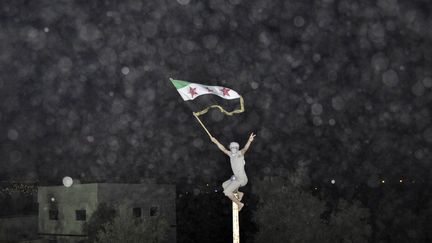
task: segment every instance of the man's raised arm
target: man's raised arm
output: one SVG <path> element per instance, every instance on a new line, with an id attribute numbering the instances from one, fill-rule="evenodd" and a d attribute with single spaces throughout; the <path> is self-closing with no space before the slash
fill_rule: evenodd
<path id="1" fill-rule="evenodd" d="M 248 140 L 248 141 L 244 147 L 244 148 L 241 149 L 241 153 L 244 155 L 249 148 L 251 143 L 254 139 L 254 138 L 256 135 L 252 133 L 251 134 Z"/>
<path id="2" fill-rule="evenodd" d="M 216 138 L 212 137 L 211 136 L 211 141 L 216 144 L 219 149 L 224 153 L 229 156 L 229 151 L 220 143 L 219 142 Z"/>

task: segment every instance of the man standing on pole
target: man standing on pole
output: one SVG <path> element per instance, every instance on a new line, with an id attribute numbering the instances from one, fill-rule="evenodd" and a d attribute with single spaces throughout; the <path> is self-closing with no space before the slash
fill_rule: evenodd
<path id="1" fill-rule="evenodd" d="M 231 142 L 228 150 L 215 138 L 211 136 L 211 141 L 216 144 L 219 149 L 223 152 L 230 157 L 230 162 L 233 174 L 229 180 L 225 181 L 222 185 L 224 189 L 224 194 L 234 202 L 238 205 L 238 211 L 240 211 L 244 205 L 241 201 L 243 197 L 244 193 L 238 191 L 238 188 L 247 184 L 248 180 L 244 168 L 245 164 L 244 155 L 248 149 L 253 140 L 256 135 L 251 133 L 247 143 L 243 149 L 239 150 L 239 144 L 236 142 Z M 233 194 L 238 193 L 238 198 Z"/>

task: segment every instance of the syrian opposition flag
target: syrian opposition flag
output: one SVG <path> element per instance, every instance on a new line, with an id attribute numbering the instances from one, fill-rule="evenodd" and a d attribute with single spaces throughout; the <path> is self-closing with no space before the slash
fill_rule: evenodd
<path id="1" fill-rule="evenodd" d="M 212 86 L 189 82 L 187 81 L 170 79 L 172 83 L 179 93 L 183 100 L 187 102 L 191 106 L 193 110 L 195 115 L 200 115 L 204 114 L 211 108 L 218 108 L 222 112 L 228 115 L 232 115 L 236 113 L 240 113 L 244 111 L 244 105 L 243 98 L 235 91 L 229 88 L 221 86 Z M 229 108 L 237 105 L 237 108 L 231 109 Z"/>

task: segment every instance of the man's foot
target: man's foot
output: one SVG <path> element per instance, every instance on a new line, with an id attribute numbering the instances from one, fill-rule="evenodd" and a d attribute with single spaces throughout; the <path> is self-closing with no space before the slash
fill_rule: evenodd
<path id="1" fill-rule="evenodd" d="M 244 206 L 244 204 L 243 203 L 239 203 L 238 206 L 238 211 L 242 211 L 241 210 Z"/>
<path id="2" fill-rule="evenodd" d="M 239 191 L 237 193 L 237 197 L 239 201 L 241 201 L 244 195 L 245 194 Z"/>
<path id="3" fill-rule="evenodd" d="M 238 210 L 239 212 L 244 205 L 245 204 L 241 203 L 237 197 L 237 194 L 231 193 L 232 194 L 228 194 L 227 197 L 229 197 L 232 201 L 233 202 L 237 204 L 238 206 Z"/>

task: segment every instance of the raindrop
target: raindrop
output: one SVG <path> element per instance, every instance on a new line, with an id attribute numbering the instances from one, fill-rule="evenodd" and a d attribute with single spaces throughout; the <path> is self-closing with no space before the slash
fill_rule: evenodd
<path id="1" fill-rule="evenodd" d="M 313 61 L 315 62 L 319 62 L 321 59 L 321 55 L 317 53 L 316 52 L 313 56 Z"/>
<path id="2" fill-rule="evenodd" d="M 94 143 L 94 137 L 92 136 L 87 136 L 87 138 L 86 138 L 88 142 L 92 143 L 93 141 Z"/>
<path id="3" fill-rule="evenodd" d="M 425 140 L 429 143 L 432 143 L 432 128 L 430 128 L 426 129 L 423 133 L 423 136 Z"/>
<path id="4" fill-rule="evenodd" d="M 200 190 L 196 188 L 193 189 L 193 194 L 196 196 L 200 194 Z"/>
<path id="5" fill-rule="evenodd" d="M 251 88 L 253 89 L 257 89 L 259 87 L 259 83 L 254 81 L 253 80 L 250 84 Z"/>
<path id="6" fill-rule="evenodd" d="M 229 2 L 233 5 L 237 5 L 241 3 L 241 0 L 229 0 Z"/>
<path id="7" fill-rule="evenodd" d="M 329 125 L 334 126 L 336 123 L 335 119 L 330 119 L 329 121 Z"/>
<path id="8" fill-rule="evenodd" d="M 316 103 L 312 105 L 311 108 L 311 113 L 314 115 L 321 115 L 323 111 L 323 108 L 321 104 L 317 103 Z"/>
<path id="9" fill-rule="evenodd" d="M 270 39 L 266 33 L 265 32 L 261 32 L 259 36 L 259 38 L 260 42 L 267 46 L 270 45 L 271 40 Z"/>
<path id="10" fill-rule="evenodd" d="M 399 79 L 398 75 L 394 70 L 390 69 L 391 70 L 387 70 L 382 76 L 382 80 L 384 84 L 390 87 L 394 87 L 399 84 Z"/>
<path id="11" fill-rule="evenodd" d="M 415 154 L 414 154 L 417 159 L 419 159 L 419 160 L 424 158 L 424 154 L 423 150 L 420 149 L 416 151 Z"/>
<path id="12" fill-rule="evenodd" d="M 329 80 L 331 81 L 335 81 L 337 80 L 337 76 L 338 76 L 337 72 L 333 70 L 332 70 L 328 72 L 328 76 L 327 74 Z"/>
<path id="13" fill-rule="evenodd" d="M 126 75 L 129 74 L 130 70 L 128 67 L 123 67 L 121 70 L 122 74 Z"/>
<path id="14" fill-rule="evenodd" d="M 396 15 L 399 11 L 398 1 L 396 0 L 378 0 L 377 2 L 377 6 L 381 8 L 386 15 Z"/>
<path id="15" fill-rule="evenodd" d="M 113 164 L 115 163 L 117 159 L 117 155 L 115 153 L 111 152 L 112 153 L 108 153 L 107 158 L 108 163 Z"/>
<path id="16" fill-rule="evenodd" d="M 45 31 L 46 33 L 50 31 L 48 27 L 45 27 L 44 29 L 44 33 Z"/>
<path id="17" fill-rule="evenodd" d="M 67 176 L 65 177 L 64 177 L 62 181 L 64 186 L 67 187 L 68 187 L 72 186 L 73 182 L 73 179 L 71 177 Z"/>
<path id="18" fill-rule="evenodd" d="M 116 137 L 111 137 L 108 142 L 109 145 L 111 150 L 115 151 L 119 150 L 120 146 L 120 144 Z"/>
<path id="19" fill-rule="evenodd" d="M 7 135 L 9 139 L 14 141 L 18 139 L 19 135 L 19 133 L 14 129 L 10 129 L 9 128 L 8 133 Z"/>
<path id="20" fill-rule="evenodd" d="M 308 104 L 312 104 L 314 102 L 313 98 L 309 97 L 306 97 L 306 101 Z"/>
<path id="21" fill-rule="evenodd" d="M 156 93 L 154 89 L 150 88 L 146 89 L 143 93 L 143 97 L 144 97 L 150 101 L 153 101 L 156 97 Z"/>
<path id="22" fill-rule="evenodd" d="M 177 0 L 178 3 L 182 5 L 186 5 L 190 3 L 190 0 Z"/>
<path id="23" fill-rule="evenodd" d="M 320 126 L 322 124 L 322 120 L 321 117 L 317 116 L 316 116 L 314 117 L 313 118 L 313 122 L 315 126 Z"/>
<path id="24" fill-rule="evenodd" d="M 62 57 L 58 62 L 58 64 L 57 65 L 61 72 L 67 72 L 71 70 L 73 64 L 70 58 L 66 57 Z"/>
<path id="25" fill-rule="evenodd" d="M 422 81 L 422 82 L 424 86 L 424 87 L 429 88 L 431 88 L 432 86 L 432 78 L 430 77 L 425 77 Z"/>
<path id="26" fill-rule="evenodd" d="M 222 113 L 218 111 L 214 110 L 210 113 L 212 114 L 210 115 L 212 120 L 216 122 L 218 122 L 222 120 L 224 118 L 223 113 Z"/>
<path id="27" fill-rule="evenodd" d="M 304 18 L 302 16 L 298 16 L 294 18 L 294 24 L 296 27 L 300 27 L 304 26 L 305 22 Z"/>
<path id="28" fill-rule="evenodd" d="M 344 102 L 343 98 L 342 98 L 338 96 L 333 98 L 332 99 L 332 106 L 335 110 L 339 111 L 343 110 L 345 105 Z"/>
<path id="29" fill-rule="evenodd" d="M 79 36 L 82 40 L 90 42 L 93 41 L 97 40 L 101 36 L 101 32 L 96 26 L 92 25 L 88 25 L 82 24 L 84 25 L 77 25 L 78 29 L 78 32 Z"/>
<path id="30" fill-rule="evenodd" d="M 331 181 L 331 184 L 335 184 L 335 180 L 333 178 Z"/>
<path id="31" fill-rule="evenodd" d="M 203 38 L 203 43 L 204 47 L 208 49 L 212 49 L 215 48 L 218 43 L 218 39 L 217 36 L 213 35 L 208 35 Z"/>
<path id="32" fill-rule="evenodd" d="M 22 155 L 19 151 L 12 151 L 10 155 L 10 158 L 11 162 L 17 162 L 21 161 Z"/>
<path id="33" fill-rule="evenodd" d="M 375 43 L 380 44 L 384 43 L 385 33 L 386 35 L 385 31 L 386 31 L 384 27 L 381 23 L 375 23 L 370 26 L 368 30 L 368 36 L 371 41 Z"/>
<path id="34" fill-rule="evenodd" d="M 112 103 L 111 111 L 115 114 L 121 114 L 124 110 L 125 105 L 123 103 L 121 100 L 114 100 L 113 105 Z"/>
<path id="35" fill-rule="evenodd" d="M 411 89 L 412 93 L 416 96 L 422 96 L 424 93 L 425 89 L 422 83 L 421 82 L 417 82 L 417 83 L 413 85 Z"/>
<path id="36" fill-rule="evenodd" d="M 386 30 L 390 31 L 394 31 L 396 29 L 396 25 L 394 21 L 388 20 L 386 23 Z"/>
<path id="37" fill-rule="evenodd" d="M 198 148 L 202 147 L 204 143 L 202 139 L 198 138 L 196 139 L 194 139 L 192 143 L 194 147 Z"/>
<path id="38" fill-rule="evenodd" d="M 382 71 L 387 69 L 389 64 L 388 58 L 382 53 L 381 52 L 376 54 L 372 57 L 371 64 L 372 66 L 376 72 Z"/>
<path id="39" fill-rule="evenodd" d="M 147 22 L 143 24 L 142 28 L 142 32 L 143 36 L 149 38 L 154 37 L 157 33 L 158 31 L 157 24 L 153 22 Z"/>
<path id="40" fill-rule="evenodd" d="M 196 47 L 196 43 L 192 41 L 188 40 L 182 39 L 179 47 L 182 52 L 186 54 L 192 52 Z"/>

